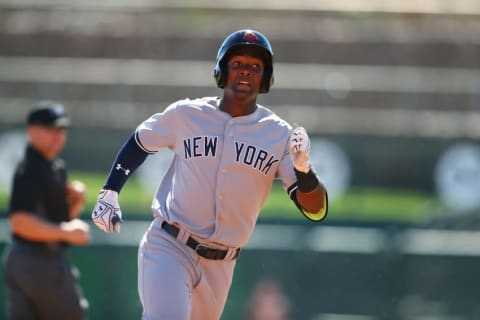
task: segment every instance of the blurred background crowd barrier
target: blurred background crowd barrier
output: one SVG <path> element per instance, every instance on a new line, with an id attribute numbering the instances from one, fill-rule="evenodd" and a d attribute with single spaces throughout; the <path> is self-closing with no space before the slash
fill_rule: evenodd
<path id="1" fill-rule="evenodd" d="M 216 53 L 225 36 L 240 28 L 253 28 L 265 34 L 273 44 L 275 84 L 269 94 L 260 96 L 260 102 L 291 122 L 305 126 L 313 139 L 313 160 L 318 173 L 331 192 L 331 214 L 325 223 L 313 225 L 305 221 L 260 221 L 256 236 L 242 255 L 224 319 L 246 319 L 247 302 L 256 284 L 264 278 L 278 283 L 288 297 L 292 320 L 336 320 L 479 319 L 480 312 L 475 300 L 480 295 L 477 271 L 480 260 L 479 240 L 480 186 L 480 2 L 472 0 L 390 1 L 321 0 L 315 1 L 274 1 L 142 0 L 132 1 L 0 0 L 0 188 L 7 197 L 12 168 L 24 149 L 24 116 L 33 103 L 43 99 L 63 102 L 73 122 L 64 156 L 73 171 L 106 174 L 120 145 L 141 121 L 180 98 L 221 95 L 212 78 Z M 114 243 L 97 233 L 92 247 L 77 249 L 72 253 L 82 272 L 92 309 L 92 319 L 127 319 L 138 318 L 140 308 L 136 290 L 136 244 L 140 235 L 132 231 Z M 417 216 L 410 221 L 402 218 L 403 202 L 393 196 L 401 194 L 410 197 L 405 213 Z M 371 189 L 384 196 L 379 210 L 370 198 Z M 108 270 L 113 260 L 119 273 L 99 274 L 95 270 Z M 382 219 L 361 220 L 364 215 L 380 211 Z M 152 167 L 162 167 L 167 159 L 162 155 Z M 6 225 L 2 224 L 2 241 L 8 241 Z M 87 207 L 83 218 L 90 218 Z M 111 294 L 119 296 L 112 303 Z"/>

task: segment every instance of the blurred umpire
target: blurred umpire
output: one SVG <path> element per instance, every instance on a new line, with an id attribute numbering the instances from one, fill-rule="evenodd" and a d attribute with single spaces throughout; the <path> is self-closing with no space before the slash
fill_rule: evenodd
<path id="1" fill-rule="evenodd" d="M 27 118 L 27 128 L 28 142 L 24 157 L 18 165 L 14 175 L 8 214 L 12 238 L 4 253 L 4 272 L 7 300 L 7 319 L 12 320 L 28 319 L 33 320 L 70 320 L 85 319 L 88 304 L 83 296 L 77 281 L 79 272 L 71 266 L 65 253 L 69 245 L 86 245 L 89 241 L 89 232 L 88 225 L 77 218 L 81 211 L 85 202 L 85 185 L 78 181 L 68 182 L 64 162 L 57 157 L 65 145 L 69 120 L 61 103 L 41 102 L 30 111 Z"/>

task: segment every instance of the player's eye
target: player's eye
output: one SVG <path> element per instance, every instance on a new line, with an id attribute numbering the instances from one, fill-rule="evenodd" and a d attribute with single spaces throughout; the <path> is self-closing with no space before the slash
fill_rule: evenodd
<path id="1" fill-rule="evenodd" d="M 243 63 L 239 61 L 231 61 L 230 65 L 232 69 L 237 70 L 244 68 L 242 69 L 247 69 L 251 72 L 255 73 L 259 73 L 262 71 L 262 67 L 261 65 L 256 63 L 252 64 L 247 63 Z"/>

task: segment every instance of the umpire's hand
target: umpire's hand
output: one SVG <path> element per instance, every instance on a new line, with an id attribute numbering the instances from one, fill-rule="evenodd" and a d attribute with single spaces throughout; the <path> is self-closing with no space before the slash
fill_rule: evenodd
<path id="1" fill-rule="evenodd" d="M 83 221 L 79 219 L 74 219 L 69 221 L 60 223 L 60 227 L 63 232 L 64 230 L 63 236 L 63 240 L 70 244 L 79 245 L 86 245 L 90 240 L 89 225 Z"/>
<path id="2" fill-rule="evenodd" d="M 113 233 L 111 232 L 119 233 L 121 223 L 123 223 L 121 210 L 118 201 L 118 193 L 115 191 L 102 189 L 99 193 L 96 204 L 92 212 L 92 219 L 96 226 L 102 230 L 106 232 Z"/>

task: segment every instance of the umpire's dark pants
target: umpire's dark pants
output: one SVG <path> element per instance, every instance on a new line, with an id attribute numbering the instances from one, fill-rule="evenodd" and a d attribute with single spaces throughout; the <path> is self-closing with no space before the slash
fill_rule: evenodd
<path id="1" fill-rule="evenodd" d="M 7 320 L 82 320 L 86 318 L 87 301 L 83 298 L 77 283 L 78 275 L 68 261 L 64 250 L 50 250 L 43 248 L 33 247 L 27 244 L 14 242 L 6 248 L 4 255 L 4 274 L 6 286 L 7 303 L 6 308 Z"/>

